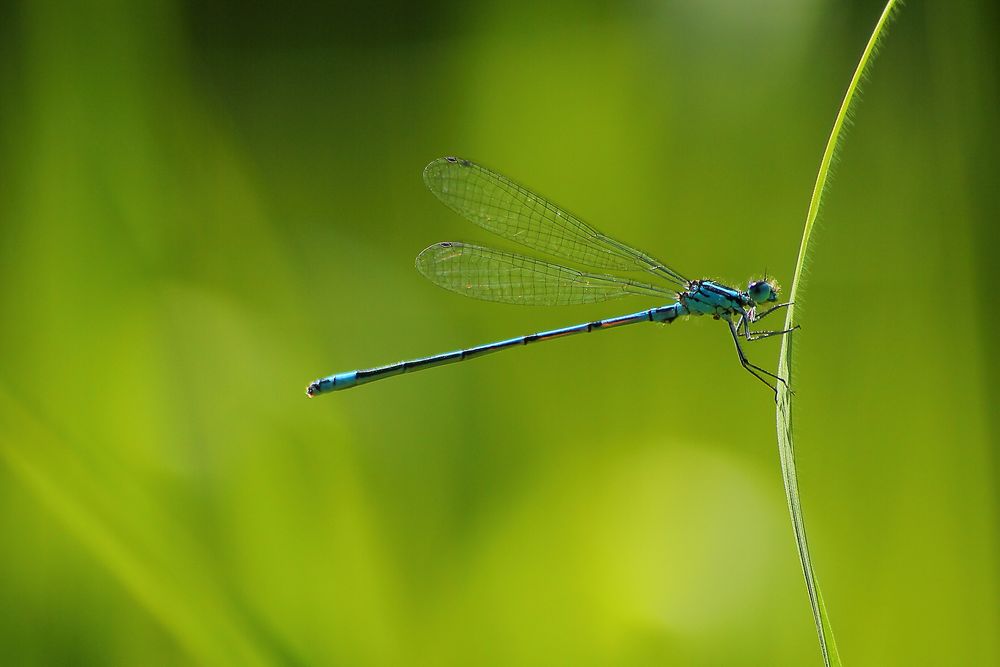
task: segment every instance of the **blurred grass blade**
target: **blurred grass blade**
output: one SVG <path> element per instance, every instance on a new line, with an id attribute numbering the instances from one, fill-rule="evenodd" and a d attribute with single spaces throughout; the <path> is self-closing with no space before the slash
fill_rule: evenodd
<path id="1" fill-rule="evenodd" d="M 123 488 L 110 489 L 90 478 L 87 465 L 78 449 L 64 441 L 0 385 L 0 461 L 46 509 L 50 510 L 136 602 L 180 645 L 194 664 L 234 664 L 263 667 L 276 662 L 259 635 L 248 628 L 238 606 L 217 579 L 201 565 L 205 556 L 193 552 L 165 517 L 131 511 L 142 502 Z"/>
<path id="2" fill-rule="evenodd" d="M 784 485 L 799 554 L 825 665 L 842 665 L 833 633 L 810 557 L 799 496 L 794 453 L 792 415 L 792 396 L 780 382 L 776 412 L 778 445 Z M 831 167 L 845 134 L 860 87 L 874 58 L 889 21 L 902 2 L 895 0 L 888 1 L 864 50 L 842 102 L 824 152 L 809 205 L 789 296 L 792 305 L 788 307 L 784 328 L 792 328 L 796 324 L 794 303 L 801 299 L 798 293 L 802 284 L 804 263 L 809 250 L 813 229 L 826 192 Z M 791 383 L 791 360 L 795 335 L 783 336 L 777 372 Z"/>

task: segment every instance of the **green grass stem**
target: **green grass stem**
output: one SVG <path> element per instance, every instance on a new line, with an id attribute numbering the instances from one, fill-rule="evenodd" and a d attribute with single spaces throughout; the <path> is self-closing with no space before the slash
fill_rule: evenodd
<path id="1" fill-rule="evenodd" d="M 797 324 L 795 306 L 803 281 L 803 268 L 811 246 L 812 233 L 828 187 L 830 172 L 846 133 L 860 89 L 873 62 L 889 21 L 902 2 L 895 0 L 888 0 L 863 52 L 841 104 L 823 154 L 810 201 L 788 299 L 794 305 L 788 306 L 784 328 L 789 329 Z M 787 501 L 804 576 L 825 665 L 829 667 L 842 665 L 833 632 L 810 556 L 800 501 L 795 463 L 792 412 L 792 394 L 779 382 L 776 412 L 778 447 Z M 783 336 L 778 365 L 778 373 L 792 384 L 791 361 L 795 334 Z"/>

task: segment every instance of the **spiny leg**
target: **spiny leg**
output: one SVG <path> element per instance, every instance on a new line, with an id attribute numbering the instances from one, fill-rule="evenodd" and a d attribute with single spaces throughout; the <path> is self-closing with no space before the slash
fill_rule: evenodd
<path id="1" fill-rule="evenodd" d="M 796 325 L 792 328 L 778 331 L 749 331 L 747 338 L 748 341 L 755 341 L 777 335 L 782 335 L 790 333 L 801 327 L 800 325 Z"/>
<path id="2" fill-rule="evenodd" d="M 737 335 L 740 335 L 740 331 L 742 326 L 748 333 L 749 329 L 749 313 L 741 313 L 739 320 L 735 328 Z"/>
<path id="3" fill-rule="evenodd" d="M 776 393 L 776 387 L 759 375 L 753 369 L 758 368 L 750 363 L 743 352 L 739 342 L 739 336 L 732 322 L 728 321 L 731 332 L 736 348 L 741 365 L 755 377 L 764 383 Z M 760 368 L 759 370 L 762 372 L 773 377 L 777 377 Z"/>
<path id="4" fill-rule="evenodd" d="M 742 327 L 744 335 L 748 341 L 756 340 L 759 337 L 755 335 L 761 333 L 765 333 L 769 335 L 775 335 L 780 332 L 754 332 L 749 329 L 749 324 L 757 322 L 778 309 L 785 308 L 791 306 L 793 302 L 786 302 L 788 303 L 779 304 L 768 309 L 758 314 L 754 308 L 747 312 L 742 312 L 736 327 L 738 335 Z M 793 329 L 799 327 L 797 325 Z"/>
<path id="5" fill-rule="evenodd" d="M 791 332 L 801 327 L 798 324 L 788 329 L 777 331 L 751 331 L 748 324 L 757 322 L 773 312 L 777 310 L 791 306 L 794 302 L 788 302 L 771 307 L 760 314 L 753 311 L 746 315 L 741 315 L 740 321 L 736 328 L 739 333 L 739 324 L 743 324 L 746 340 L 753 341 L 762 339 L 776 335 L 783 335 Z"/>
<path id="6" fill-rule="evenodd" d="M 736 327 L 731 320 L 727 320 L 736 348 L 741 365 L 755 377 L 768 386 L 774 393 L 777 402 L 777 387 L 758 374 L 756 371 L 773 378 L 788 387 L 787 382 L 782 378 L 772 373 L 749 362 L 740 345 L 739 338 Z"/>
<path id="7" fill-rule="evenodd" d="M 793 302 L 786 302 L 788 303 L 779 304 L 768 309 L 761 313 L 755 313 L 751 320 L 752 322 L 756 322 L 765 317 L 771 313 L 782 308 L 785 308 L 793 305 Z"/>

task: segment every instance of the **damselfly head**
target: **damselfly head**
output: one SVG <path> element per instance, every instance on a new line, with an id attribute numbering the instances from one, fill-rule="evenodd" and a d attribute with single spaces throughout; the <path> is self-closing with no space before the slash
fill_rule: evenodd
<path id="1" fill-rule="evenodd" d="M 779 288 L 774 280 L 766 280 L 751 281 L 748 286 L 747 291 L 748 296 L 757 304 L 776 301 L 778 297 Z"/>

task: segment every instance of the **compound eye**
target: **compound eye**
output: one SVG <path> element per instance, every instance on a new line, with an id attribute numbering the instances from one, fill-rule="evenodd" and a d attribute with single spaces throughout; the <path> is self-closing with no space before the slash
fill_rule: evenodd
<path id="1" fill-rule="evenodd" d="M 766 281 L 754 281 L 748 285 L 748 294 L 755 303 L 762 303 L 777 300 L 777 287 Z"/>

